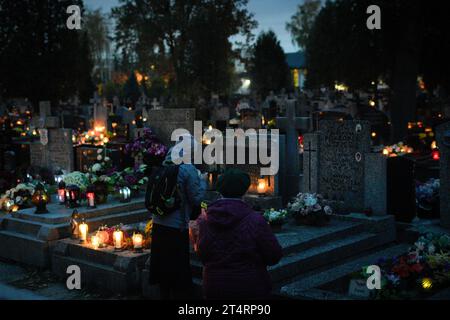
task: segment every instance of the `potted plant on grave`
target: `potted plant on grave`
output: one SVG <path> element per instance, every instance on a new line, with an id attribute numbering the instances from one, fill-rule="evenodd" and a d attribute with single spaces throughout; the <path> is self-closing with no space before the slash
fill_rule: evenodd
<path id="1" fill-rule="evenodd" d="M 328 224 L 332 215 L 333 211 L 331 207 L 327 205 L 322 196 L 318 194 L 303 193 L 299 193 L 288 205 L 288 210 L 293 216 L 298 226 L 299 225 L 320 226 L 324 226 Z"/>
<path id="2" fill-rule="evenodd" d="M 263 216 L 269 224 L 271 227 L 273 232 L 277 232 L 281 231 L 282 227 L 282 226 L 286 220 L 288 213 L 288 211 L 284 209 L 280 210 L 276 210 L 273 208 L 269 210 L 266 210 L 263 215 Z"/>

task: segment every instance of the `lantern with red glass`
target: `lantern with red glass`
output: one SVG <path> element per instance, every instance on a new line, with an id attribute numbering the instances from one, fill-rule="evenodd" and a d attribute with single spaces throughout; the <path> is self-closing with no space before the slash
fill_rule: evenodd
<path id="1" fill-rule="evenodd" d="M 74 185 L 70 185 L 66 187 L 66 203 L 69 208 L 74 208 L 79 207 L 80 194 L 81 194 L 80 188 Z"/>
<path id="2" fill-rule="evenodd" d="M 439 149 L 434 149 L 432 152 L 432 159 L 436 161 L 439 161 L 440 159 L 440 153 Z"/>
<path id="3" fill-rule="evenodd" d="M 66 186 L 64 182 L 65 181 L 60 181 L 58 185 L 58 200 L 60 205 L 65 205 L 66 203 Z"/>
<path id="4" fill-rule="evenodd" d="M 95 191 L 95 186 L 92 186 L 92 185 L 88 187 L 86 192 L 87 206 L 89 208 L 96 208 Z"/>

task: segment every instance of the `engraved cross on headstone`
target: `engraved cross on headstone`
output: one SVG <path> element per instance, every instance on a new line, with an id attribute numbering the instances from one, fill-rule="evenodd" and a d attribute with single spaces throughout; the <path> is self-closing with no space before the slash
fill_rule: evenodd
<path id="1" fill-rule="evenodd" d="M 311 141 L 308 141 L 308 145 L 307 148 L 304 149 L 304 154 L 307 154 L 308 156 L 308 190 L 306 191 L 311 192 L 312 190 L 312 160 L 313 152 L 315 152 L 319 151 L 313 148 L 312 149 L 312 145 Z"/>

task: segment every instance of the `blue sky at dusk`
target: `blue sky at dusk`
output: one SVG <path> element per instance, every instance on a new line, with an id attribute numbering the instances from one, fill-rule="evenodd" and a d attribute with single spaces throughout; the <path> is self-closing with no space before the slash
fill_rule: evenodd
<path id="1" fill-rule="evenodd" d="M 298 51 L 298 48 L 292 44 L 291 38 L 290 34 L 286 31 L 285 26 L 286 23 L 295 12 L 298 4 L 302 3 L 302 0 L 250 0 L 248 5 L 249 9 L 254 15 L 259 24 L 258 29 L 254 32 L 258 35 L 260 31 L 271 29 L 277 34 L 282 46 L 286 52 Z M 100 8 L 105 12 L 109 12 L 112 7 L 117 6 L 119 0 L 83 0 L 88 9 L 95 9 Z"/>

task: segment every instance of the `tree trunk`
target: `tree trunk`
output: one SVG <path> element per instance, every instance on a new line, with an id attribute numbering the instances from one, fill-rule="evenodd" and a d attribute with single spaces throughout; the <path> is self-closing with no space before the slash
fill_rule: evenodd
<path id="1" fill-rule="evenodd" d="M 398 34 L 399 36 L 395 59 L 395 64 L 393 70 L 393 93 L 391 106 L 392 134 L 392 142 L 395 143 L 404 140 L 407 135 L 407 130 L 408 122 L 414 121 L 416 116 L 416 101 L 417 79 L 419 68 L 420 48 L 421 44 L 420 1 L 411 1 L 411 3 L 402 15 L 402 20 L 398 25 L 403 27 Z"/>

